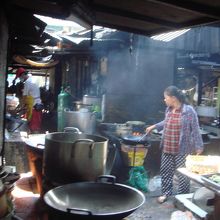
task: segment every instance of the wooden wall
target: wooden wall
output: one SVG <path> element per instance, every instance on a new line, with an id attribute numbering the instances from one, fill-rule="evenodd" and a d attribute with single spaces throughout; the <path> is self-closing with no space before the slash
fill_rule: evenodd
<path id="1" fill-rule="evenodd" d="M 112 51 L 109 53 L 108 74 L 106 81 L 106 114 L 105 121 L 110 122 L 116 122 L 123 123 L 130 120 L 140 120 L 148 123 L 152 123 L 163 118 L 164 114 L 163 114 L 165 107 L 163 100 L 163 92 L 165 88 L 173 83 L 174 59 L 174 53 L 166 50 L 149 50 L 142 48 L 134 47 L 134 51 L 131 55 L 128 50 L 120 51 Z"/>
<path id="2" fill-rule="evenodd" d="M 167 43 L 156 41 L 144 36 L 127 34 L 128 39 L 123 46 L 116 46 L 105 48 L 105 46 L 97 48 L 93 45 L 93 50 L 98 52 L 93 54 L 89 53 L 83 56 L 77 55 L 76 54 L 65 58 L 63 63 L 66 67 L 66 60 L 69 62 L 69 67 L 67 72 L 65 66 L 62 71 L 66 72 L 63 77 L 63 83 L 71 86 L 72 93 L 78 98 L 87 93 L 92 79 L 92 75 L 96 70 L 99 75 L 100 57 L 104 55 L 107 57 L 107 64 L 108 70 L 104 80 L 102 86 L 106 92 L 106 103 L 105 122 L 124 122 L 128 120 L 142 120 L 152 122 L 162 119 L 165 106 L 163 100 L 163 90 L 169 85 L 174 83 L 175 67 L 175 53 L 178 51 L 191 51 L 197 53 L 214 53 L 219 51 L 220 43 L 220 36 L 219 28 L 211 27 L 193 28 L 193 29 L 181 36 Z M 83 84 L 81 80 L 84 75 L 89 79 Z M 133 36 L 132 40 L 128 40 L 130 36 Z M 99 54 L 102 49 L 102 55 Z M 88 66 L 85 65 L 88 60 Z"/>
<path id="3" fill-rule="evenodd" d="M 153 40 L 150 38 L 143 36 L 139 36 L 142 40 L 143 45 L 147 46 L 150 48 L 163 48 L 179 50 L 190 51 L 200 53 L 219 53 L 220 49 L 220 28 L 218 27 L 205 26 L 201 27 L 197 27 L 193 28 L 189 31 L 182 35 L 168 42 L 164 42 L 155 40 Z"/>

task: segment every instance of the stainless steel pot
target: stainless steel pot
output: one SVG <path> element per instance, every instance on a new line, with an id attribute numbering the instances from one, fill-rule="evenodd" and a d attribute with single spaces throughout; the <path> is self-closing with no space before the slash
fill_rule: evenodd
<path id="1" fill-rule="evenodd" d="M 49 213 L 50 217 L 49 219 L 57 220 L 60 219 L 68 220 L 72 219 L 83 220 L 89 219 L 112 220 L 117 220 L 122 219 L 127 216 L 133 212 L 142 205 L 143 205 L 145 201 L 145 197 L 142 192 L 134 188 L 121 184 L 116 184 L 115 179 L 108 177 L 111 182 L 82 182 L 64 185 L 53 189 L 47 192 L 44 197 L 44 200 L 49 207 L 51 208 Z M 100 178 L 106 178 L 105 176 Z"/>
<path id="2" fill-rule="evenodd" d="M 92 135 L 71 133 L 67 132 L 54 132 L 46 135 L 45 140 L 45 148 L 43 162 L 43 168 L 45 176 L 53 182 L 61 184 L 79 181 L 94 181 L 97 177 L 97 176 L 105 174 L 106 168 L 108 144 L 108 140 L 104 137 Z"/>
<path id="3" fill-rule="evenodd" d="M 73 109 L 74 111 L 78 111 L 83 108 L 85 108 L 89 110 L 90 112 L 92 109 L 92 105 L 84 104 L 80 101 L 75 101 L 73 104 Z"/>
<path id="4" fill-rule="evenodd" d="M 89 134 L 94 134 L 96 127 L 96 117 L 94 113 L 87 111 L 81 111 L 83 110 L 77 111 L 71 111 L 67 109 L 65 109 L 64 112 L 65 123 L 64 127 L 74 127 L 78 128 L 81 132 Z"/>
<path id="5" fill-rule="evenodd" d="M 88 95 L 84 95 L 83 98 L 83 104 L 90 105 L 99 105 L 100 107 L 101 103 L 101 98 L 94 96 Z"/>

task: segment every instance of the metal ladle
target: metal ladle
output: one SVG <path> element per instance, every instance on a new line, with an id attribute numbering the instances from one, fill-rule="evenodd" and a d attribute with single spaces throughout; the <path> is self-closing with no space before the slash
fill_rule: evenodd
<path id="1" fill-rule="evenodd" d="M 144 139 L 142 138 L 144 138 L 150 133 L 146 133 L 137 141 L 140 142 Z"/>

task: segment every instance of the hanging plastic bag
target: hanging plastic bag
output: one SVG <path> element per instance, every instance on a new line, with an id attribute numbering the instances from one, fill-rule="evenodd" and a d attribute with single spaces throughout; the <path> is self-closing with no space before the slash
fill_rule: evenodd
<path id="1" fill-rule="evenodd" d="M 148 183 L 148 178 L 147 173 L 143 166 L 138 166 L 136 167 L 132 167 L 130 171 L 129 172 L 129 177 L 128 184 L 133 187 L 143 191 L 146 192 L 148 191 L 147 187 Z"/>

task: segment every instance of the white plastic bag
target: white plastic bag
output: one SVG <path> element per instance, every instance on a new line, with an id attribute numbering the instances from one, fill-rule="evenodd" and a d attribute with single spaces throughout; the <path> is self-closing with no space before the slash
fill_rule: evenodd
<path id="1" fill-rule="evenodd" d="M 190 211 L 184 211 L 186 212 L 178 211 L 174 211 L 171 215 L 171 219 L 169 220 L 196 220 L 196 219 Z"/>
<path id="2" fill-rule="evenodd" d="M 151 192 L 155 191 L 161 188 L 161 176 L 155 176 L 151 179 L 150 180 L 148 184 L 148 190 Z"/>

